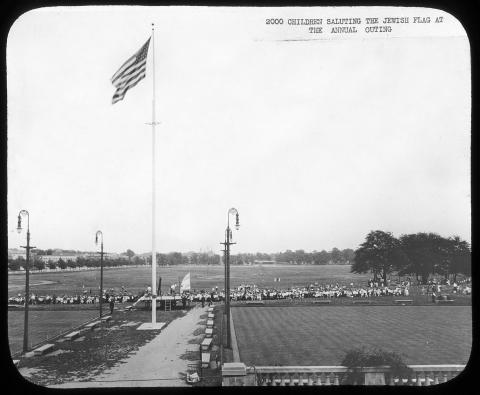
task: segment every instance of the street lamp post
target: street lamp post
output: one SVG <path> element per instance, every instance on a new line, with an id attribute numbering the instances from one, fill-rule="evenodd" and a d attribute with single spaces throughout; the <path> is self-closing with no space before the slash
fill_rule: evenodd
<path id="1" fill-rule="evenodd" d="M 96 246 L 98 243 L 98 237 L 101 236 L 101 248 L 100 257 L 101 257 L 100 261 L 101 265 L 100 282 L 100 291 L 99 304 L 99 308 L 100 318 L 102 317 L 102 313 L 103 295 L 103 253 L 104 255 L 103 248 L 103 235 L 102 231 L 99 230 L 96 232 L 95 241 Z"/>
<path id="2" fill-rule="evenodd" d="M 237 243 L 231 242 L 232 234 L 229 224 L 230 215 L 235 213 L 236 217 L 236 222 L 235 226 L 238 231 L 239 227 L 239 215 L 238 211 L 234 208 L 229 208 L 227 216 L 227 228 L 225 234 L 225 242 L 220 244 L 224 244 L 225 248 L 224 250 L 225 254 L 225 299 L 226 321 L 227 343 L 226 347 L 231 348 L 230 308 L 230 245 Z"/>
<path id="3" fill-rule="evenodd" d="M 26 352 L 28 351 L 28 324 L 29 302 L 29 268 L 30 254 L 30 250 L 37 247 L 30 246 L 29 216 L 28 211 L 24 210 L 20 210 L 18 217 L 18 221 L 17 230 L 20 234 L 22 230 L 21 221 L 23 216 L 27 215 L 27 245 L 20 248 L 26 248 L 26 264 L 25 268 L 26 276 L 25 291 L 24 326 L 24 330 L 23 351 Z"/>

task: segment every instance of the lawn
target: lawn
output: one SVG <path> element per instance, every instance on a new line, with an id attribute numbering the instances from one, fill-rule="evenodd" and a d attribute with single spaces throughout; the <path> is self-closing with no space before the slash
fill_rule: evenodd
<path id="1" fill-rule="evenodd" d="M 32 308 L 29 312 L 29 346 L 35 345 L 49 338 L 79 325 L 97 316 L 99 312 L 91 310 L 60 311 L 33 310 Z M 8 311 L 8 332 L 10 348 L 12 354 L 22 350 L 23 344 L 24 322 L 24 311 Z"/>
<path id="2" fill-rule="evenodd" d="M 330 306 L 258 307 L 232 307 L 232 313 L 241 361 L 249 365 L 340 365 L 345 353 L 350 349 L 362 346 L 380 348 L 399 353 L 407 364 L 466 364 L 469 358 L 472 340 L 472 322 L 471 307 L 457 306 Z"/>
<path id="3" fill-rule="evenodd" d="M 304 286 L 314 282 L 325 283 L 337 282 L 342 283 L 353 283 L 365 285 L 369 277 L 369 274 L 361 275 L 350 273 L 350 265 L 261 265 L 257 266 L 231 266 L 231 286 L 235 287 L 243 283 L 255 284 L 261 287 L 269 287 L 286 288 L 290 286 Z M 33 273 L 30 278 L 30 290 L 38 295 L 53 294 L 60 295 L 82 293 L 84 288 L 88 291 L 97 292 L 100 281 L 100 270 L 87 270 L 89 271 L 67 272 Z M 169 292 L 171 284 L 175 283 L 190 271 L 191 274 L 191 288 L 196 289 L 210 289 L 216 286 L 223 290 L 224 284 L 224 266 L 193 266 L 181 265 L 165 267 L 160 265 L 157 269 L 157 275 L 162 277 L 162 292 Z M 115 288 L 118 292 L 122 286 L 134 293 L 145 290 L 146 286 L 151 283 L 151 267 L 132 267 L 128 268 L 108 268 L 104 270 L 104 289 Z M 24 292 L 25 280 L 24 275 L 9 274 L 8 281 L 8 297 Z M 274 278 L 280 278 L 280 282 L 274 282 Z"/>

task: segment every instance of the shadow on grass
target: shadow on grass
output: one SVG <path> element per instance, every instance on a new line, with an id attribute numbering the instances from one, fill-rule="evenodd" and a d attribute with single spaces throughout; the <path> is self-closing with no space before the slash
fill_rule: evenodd
<path id="1" fill-rule="evenodd" d="M 189 344 L 201 344 L 201 343 L 203 339 L 203 337 L 199 336 L 198 336 L 194 338 L 189 340 L 188 343 Z"/>
<path id="2" fill-rule="evenodd" d="M 183 360 L 194 361 L 199 361 L 200 355 L 199 356 L 199 351 L 187 351 L 183 354 L 179 356 L 181 357 L 178 357 Z"/>
<path id="3" fill-rule="evenodd" d="M 198 328 L 194 330 L 193 335 L 196 336 L 197 336 L 201 335 L 205 333 L 205 328 Z"/>

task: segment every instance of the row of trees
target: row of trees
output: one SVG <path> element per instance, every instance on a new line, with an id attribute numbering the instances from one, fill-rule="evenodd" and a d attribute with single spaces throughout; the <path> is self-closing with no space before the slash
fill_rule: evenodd
<path id="1" fill-rule="evenodd" d="M 260 253 L 245 253 L 235 254 L 231 256 L 231 262 L 233 265 L 240 264 L 251 264 L 257 261 L 270 261 L 279 263 L 300 264 L 314 264 L 319 265 L 332 264 L 348 264 L 352 262 L 354 258 L 354 251 L 351 249 L 340 250 L 334 247 L 330 252 L 324 250 L 320 251 L 306 252 L 303 250 L 285 250 L 287 251 L 272 254 Z M 34 269 L 41 270 L 45 268 L 55 269 L 58 268 L 63 269 L 81 267 L 100 267 L 100 256 L 90 257 L 77 256 L 76 260 L 59 259 L 58 261 L 50 260 L 44 261 L 39 256 L 50 256 L 52 250 L 37 250 L 32 256 L 32 265 Z M 161 253 L 157 253 L 157 263 L 160 265 L 178 265 L 182 264 L 203 265 L 219 265 L 221 262 L 221 255 L 203 252 L 198 253 L 194 252 L 186 253 L 172 252 L 167 254 Z M 128 264 L 137 265 L 146 263 L 151 265 L 151 256 L 143 257 L 137 255 L 129 249 L 123 254 L 127 259 L 105 257 L 104 264 L 106 267 L 123 265 Z M 15 259 L 9 259 L 8 266 L 10 270 L 18 270 L 22 267 L 25 267 L 25 260 L 22 256 Z"/>
<path id="2" fill-rule="evenodd" d="M 336 264 L 348 264 L 352 262 L 354 258 L 354 250 L 350 249 L 339 250 L 338 248 L 333 248 L 329 253 L 325 250 L 320 251 L 306 252 L 303 250 L 287 250 L 284 252 L 269 254 L 264 253 L 248 254 L 249 253 L 232 255 L 232 264 L 245 264 L 252 263 L 256 261 L 273 261 L 277 263 L 300 264 L 313 264 L 317 265 Z"/>
<path id="3" fill-rule="evenodd" d="M 33 255 L 31 262 L 32 267 L 37 270 L 42 270 L 46 268 L 53 269 L 59 268 L 61 269 L 81 267 L 100 267 L 100 258 L 91 258 L 79 257 L 75 260 L 59 259 L 58 261 L 50 260 L 45 262 L 37 255 Z M 143 264 L 146 262 L 139 257 L 135 257 L 135 259 L 127 261 L 124 259 L 104 259 L 104 267 L 112 267 L 130 264 Z M 11 270 L 20 270 L 20 268 L 25 268 L 26 262 L 25 258 L 21 257 L 8 260 L 8 268 Z"/>
<path id="4" fill-rule="evenodd" d="M 167 254 L 161 253 L 157 253 L 156 256 L 157 263 L 160 265 L 179 265 L 183 264 L 202 265 L 216 265 L 220 264 L 220 255 L 213 254 L 209 253 L 195 253 L 195 252 L 186 254 L 178 252 L 172 252 Z M 151 255 L 147 259 L 147 263 L 151 264 Z"/>
<path id="5" fill-rule="evenodd" d="M 455 282 L 458 273 L 471 276 L 471 251 L 469 243 L 456 236 L 446 238 L 434 233 L 423 233 L 407 234 L 396 238 L 389 232 L 377 230 L 369 233 L 365 240 L 355 252 L 355 257 L 351 272 L 360 273 L 372 272 L 375 281 L 381 278 L 385 282 L 389 274 L 395 272 L 399 275 L 415 275 L 417 280 L 423 284 L 427 283 L 430 275 L 438 274 L 447 278 L 452 277 Z"/>

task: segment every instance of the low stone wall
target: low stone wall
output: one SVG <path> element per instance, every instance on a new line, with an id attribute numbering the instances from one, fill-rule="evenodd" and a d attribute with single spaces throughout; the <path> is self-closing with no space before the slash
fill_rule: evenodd
<path id="1" fill-rule="evenodd" d="M 240 362 L 222 364 L 222 386 L 290 386 L 341 385 L 343 376 L 348 372 L 348 368 L 343 366 L 268 366 L 248 367 Z M 361 371 L 364 375 L 364 381 L 359 385 L 390 385 L 427 386 L 443 383 L 455 377 L 464 369 L 466 365 L 409 365 L 413 373 L 408 377 L 396 377 L 391 374 L 388 366 L 362 368 Z"/>

